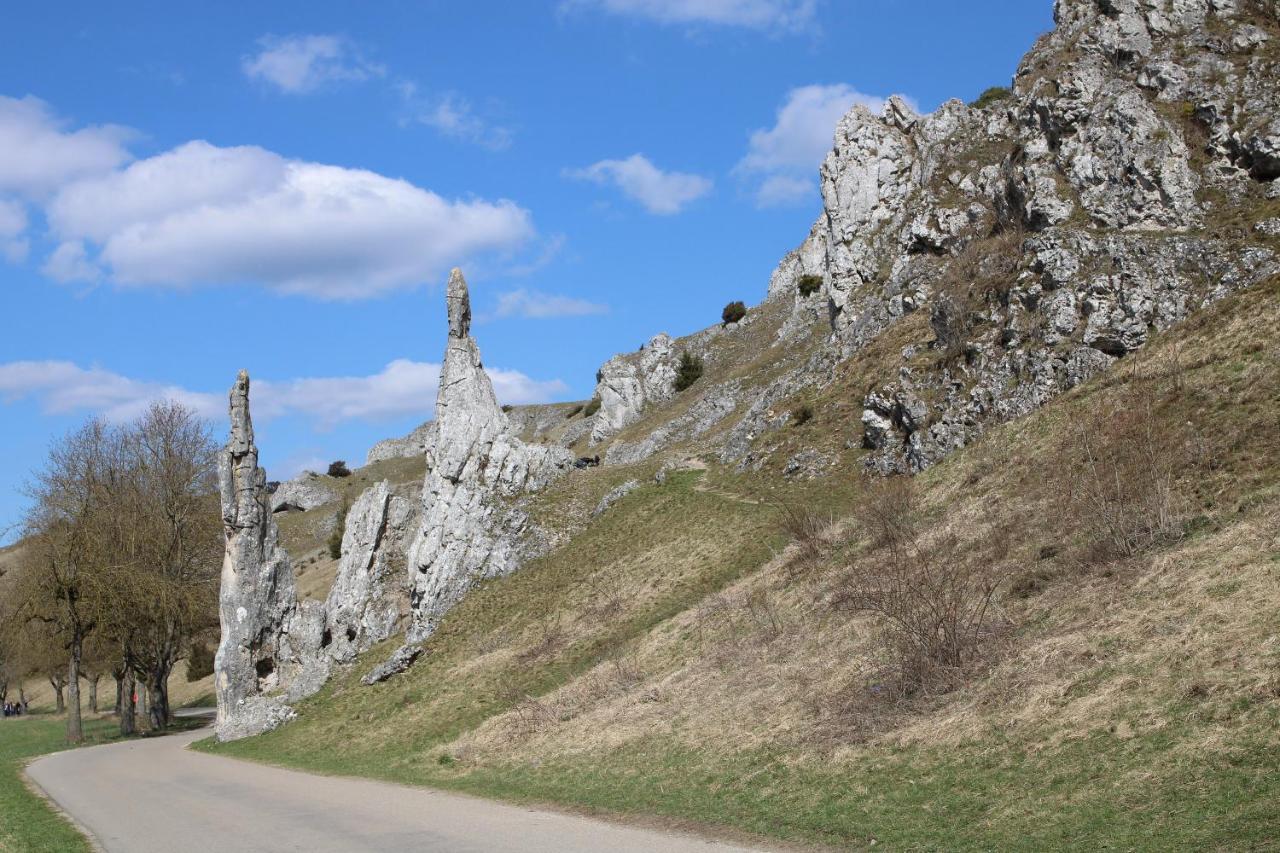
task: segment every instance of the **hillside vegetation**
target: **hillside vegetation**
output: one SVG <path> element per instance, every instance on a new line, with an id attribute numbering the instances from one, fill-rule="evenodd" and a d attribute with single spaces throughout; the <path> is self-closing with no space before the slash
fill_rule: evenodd
<path id="1" fill-rule="evenodd" d="M 449 614 L 417 666 L 385 684 L 364 688 L 359 680 L 390 648 L 378 649 L 300 706 L 297 721 L 260 737 L 206 749 L 333 773 L 353 774 L 615 813 L 650 813 L 779 838 L 856 847 L 1211 849 L 1266 847 L 1280 835 L 1280 467 L 1280 281 L 1272 280 L 1224 299 L 1154 338 L 1139 353 L 1025 418 L 1003 425 L 909 481 L 863 475 L 864 450 L 841 431 L 879 347 L 895 351 L 887 334 L 841 367 L 835 381 L 776 408 L 811 407 L 811 418 L 778 432 L 759 470 L 726 468 L 691 444 L 683 463 L 659 473 L 660 460 L 593 469 L 554 484 L 531 505 L 539 519 L 580 526 L 575 537 L 514 575 L 488 582 Z M 939 610 L 958 615 L 950 648 L 921 650 L 909 628 Z M 795 451 L 826 447 L 839 461 L 821 479 L 779 475 Z M 609 489 L 631 478 L 642 484 L 592 521 L 588 512 Z"/>

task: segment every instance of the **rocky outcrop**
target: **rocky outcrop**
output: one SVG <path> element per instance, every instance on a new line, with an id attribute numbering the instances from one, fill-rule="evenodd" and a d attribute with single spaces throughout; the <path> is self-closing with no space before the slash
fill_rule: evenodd
<path id="1" fill-rule="evenodd" d="M 408 612 L 405 554 L 406 546 L 416 529 L 417 514 L 412 500 L 394 493 L 386 480 L 364 491 L 347 512 L 337 576 L 325 602 L 325 626 L 320 645 L 334 662 L 346 664 L 373 645 L 391 637 L 403 624 Z"/>
<path id="2" fill-rule="evenodd" d="M 606 362 L 598 371 L 595 395 L 600 401 L 600 408 L 595 416 L 591 434 L 591 443 L 595 444 L 616 433 L 638 419 L 647 406 L 670 399 L 673 395 L 679 356 L 669 335 L 663 333 L 656 336 L 643 346 L 639 353 L 618 355 Z"/>
<path id="3" fill-rule="evenodd" d="M 221 640 L 215 658 L 217 713 L 215 731 L 220 740 L 236 739 L 267 731 L 292 714 L 280 697 L 280 688 L 293 677 L 298 662 L 287 631 L 297 609 L 293 566 L 279 543 L 278 531 L 269 506 L 265 472 L 259 465 L 249 408 L 249 376 L 242 370 L 230 392 L 230 438 L 219 459 L 219 480 L 224 533 L 226 544 L 220 591 Z"/>
<path id="4" fill-rule="evenodd" d="M 515 436 L 495 396 L 492 384 L 483 368 L 478 347 L 470 334 L 471 311 L 467 287 L 461 272 L 455 269 L 450 276 L 447 291 L 449 333 L 435 411 L 438 434 L 435 456 L 429 461 L 422 494 L 422 522 L 409 552 L 412 618 L 408 641 L 417 643 L 433 632 L 439 619 L 478 581 L 512 572 L 529 553 L 526 544 L 532 532 L 528 516 L 511 499 L 539 489 L 572 467 L 574 458 L 567 450 L 556 446 L 527 444 Z"/>
<path id="5" fill-rule="evenodd" d="M 293 716 L 291 704 L 321 689 L 336 665 L 350 662 L 360 652 L 392 635 L 405 621 L 408 599 L 403 553 L 415 515 L 411 501 L 393 493 L 385 481 L 363 492 L 348 512 L 338 575 L 325 603 L 298 600 L 292 564 L 279 542 L 279 534 L 270 506 L 264 471 L 259 466 L 249 409 L 249 377 L 242 371 L 230 395 L 231 435 L 218 465 L 226 546 L 220 592 L 221 639 L 215 661 L 215 684 L 218 708 L 215 731 L 220 741 L 233 740 L 265 732 Z"/>
<path id="6" fill-rule="evenodd" d="M 337 495 L 323 484 L 314 473 L 305 473 L 295 479 L 279 484 L 270 496 L 270 508 L 273 513 L 285 511 L 305 511 L 337 501 Z"/>
<path id="7" fill-rule="evenodd" d="M 401 438 L 383 440 L 377 443 L 366 453 L 366 465 L 389 459 L 414 457 L 428 455 L 434 450 L 436 439 L 436 426 L 433 420 L 420 425 L 407 435 Z"/>
<path id="8" fill-rule="evenodd" d="M 1277 246 L 1265 227 L 1238 229 L 1228 240 L 1216 222 L 1233 222 L 1273 197 L 1280 112 L 1275 5 L 1211 0 L 1057 0 L 1054 29 L 1024 58 L 1008 95 L 981 109 L 950 101 L 928 116 L 916 116 L 901 99 L 891 98 L 879 116 L 856 106 L 841 121 L 821 172 L 824 210 L 802 246 L 782 260 L 770 283 L 770 296 L 789 295 L 798 314 L 809 309 L 796 288 L 801 275 L 820 276 L 838 357 L 846 359 L 913 312 L 926 311 L 934 338 L 905 347 L 901 365 L 864 399 L 862 421 L 873 468 L 918 471 L 968 442 L 992 422 L 1021 416 L 1141 346 L 1150 336 L 1218 297 L 1277 273 Z M 751 442 L 768 428 L 771 407 L 805 377 L 776 380 L 731 432 L 721 458 L 747 459 Z"/>

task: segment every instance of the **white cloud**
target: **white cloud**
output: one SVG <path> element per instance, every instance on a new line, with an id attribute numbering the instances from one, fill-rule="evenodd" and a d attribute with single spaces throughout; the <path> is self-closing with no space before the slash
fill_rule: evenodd
<path id="1" fill-rule="evenodd" d="M 254 379 L 252 396 L 254 418 L 263 421 L 285 416 L 301 416 L 313 420 L 319 428 L 328 428 L 346 420 L 380 421 L 407 415 L 427 415 L 433 411 L 440 370 L 440 364 L 397 359 L 377 373 L 365 376 L 308 378 L 279 381 Z M 134 379 L 97 367 L 83 368 L 70 361 L 20 361 L 0 364 L 0 399 L 6 404 L 29 397 L 37 400 L 43 412 L 60 415 L 84 410 L 118 421 L 135 417 L 156 399 L 174 399 L 191 407 L 203 417 L 219 419 L 226 415 L 226 392 L 202 392 L 171 385 Z M 518 371 L 490 367 L 487 371 L 500 401 L 512 404 L 543 403 L 567 393 L 567 386 L 559 380 L 538 381 Z"/>
<path id="2" fill-rule="evenodd" d="M 258 147 L 222 148 L 197 140 L 103 176 L 78 181 L 64 188 L 49 205 L 48 216 L 53 231 L 66 245 L 84 241 L 99 247 L 94 262 L 120 284 L 159 287 L 258 282 L 280 292 L 341 299 L 366 297 L 419 284 L 480 253 L 512 251 L 534 234 L 530 213 L 511 201 L 449 200 L 405 181 L 367 171 L 288 159 Z M 51 275 L 61 267 L 54 260 L 77 258 L 77 250 L 60 248 L 50 263 Z M 87 266 L 92 260 L 81 253 L 78 257 Z"/>
<path id="3" fill-rule="evenodd" d="M 815 22 L 816 0 L 566 0 L 561 6 L 562 11 L 582 7 L 594 7 L 610 13 L 646 19 L 665 24 L 688 25 L 706 24 L 732 26 L 772 32 L 798 32 L 811 29 Z"/>
<path id="4" fill-rule="evenodd" d="M 774 127 L 756 130 L 750 135 L 747 153 L 734 169 L 737 174 L 756 176 L 760 181 L 756 191 L 756 201 L 761 206 L 788 204 L 812 198 L 816 190 L 814 174 L 832 145 L 835 129 L 840 119 L 857 103 L 878 114 L 885 105 L 885 98 L 864 94 L 845 84 L 804 86 L 791 90 L 782 106 L 778 109 Z"/>
<path id="5" fill-rule="evenodd" d="M 45 102 L 30 96 L 19 99 L 0 96 L 0 192 L 16 193 L 34 199 L 41 199 L 73 179 L 108 171 L 127 161 L 130 156 L 123 145 L 132 134 L 126 129 L 115 126 L 94 126 L 73 130 L 66 130 L 66 123 L 58 119 Z"/>
<path id="6" fill-rule="evenodd" d="M 242 70 L 249 78 L 263 81 L 288 94 L 302 94 L 311 92 L 330 82 L 360 81 L 385 75 L 385 68 L 364 59 L 349 41 L 339 36 L 316 34 L 298 34 L 284 37 L 266 36 L 259 40 L 260 52 L 242 60 Z"/>
<path id="7" fill-rule="evenodd" d="M 565 170 L 566 177 L 591 181 L 602 185 L 613 184 L 627 196 L 640 203 L 648 212 L 661 215 L 676 214 L 689 203 L 709 193 L 712 188 L 711 180 L 695 174 L 662 171 L 642 154 L 635 154 L 624 160 L 603 160 L 585 168 Z"/>
<path id="8" fill-rule="evenodd" d="M 500 295 L 494 311 L 483 319 L 502 318 L 516 316 L 532 319 L 597 315 L 607 313 L 609 306 L 580 299 L 521 288 Z"/>
<path id="9" fill-rule="evenodd" d="M 80 241 L 70 241 L 59 244 L 41 269 L 45 275 L 61 283 L 84 282 L 90 283 L 99 281 L 102 277 L 102 270 L 89 260 L 84 243 Z"/>
<path id="10" fill-rule="evenodd" d="M 191 407 L 204 417 L 213 417 L 226 407 L 220 395 L 194 393 L 180 387 L 131 379 L 97 367 L 82 368 L 69 361 L 19 361 L 0 364 L 0 400 L 7 404 L 29 396 L 38 397 L 42 411 L 51 414 L 65 414 L 77 411 L 89 411 L 114 420 L 126 420 L 140 414 L 151 401 L 159 399 L 178 400 Z"/>
<path id="11" fill-rule="evenodd" d="M 423 102 L 418 99 L 416 86 L 410 83 L 402 83 L 399 88 L 408 103 L 411 120 L 434 129 L 446 137 L 479 145 L 494 151 L 499 151 L 510 147 L 513 135 L 510 129 L 490 122 L 477 115 L 470 101 L 457 93 L 449 92 L 429 101 Z"/>
<path id="12" fill-rule="evenodd" d="M 27 227 L 27 217 L 25 209 L 17 202 L 0 198 L 0 254 L 12 263 L 18 263 L 25 259 L 29 248 L 29 241 L 23 236 Z"/>

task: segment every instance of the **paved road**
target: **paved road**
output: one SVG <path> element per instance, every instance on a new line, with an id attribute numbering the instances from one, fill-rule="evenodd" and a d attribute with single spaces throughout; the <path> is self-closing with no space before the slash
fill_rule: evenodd
<path id="1" fill-rule="evenodd" d="M 205 730 L 62 752 L 39 759 L 29 767 L 29 776 L 96 838 L 108 853 L 305 851 L 312 853 L 371 851 L 411 851 L 561 853 L 576 851 L 644 851 L 722 853 L 749 849 L 723 843 L 497 803 L 474 798 L 371 781 L 324 777 L 189 751 L 185 745 L 210 733 Z"/>

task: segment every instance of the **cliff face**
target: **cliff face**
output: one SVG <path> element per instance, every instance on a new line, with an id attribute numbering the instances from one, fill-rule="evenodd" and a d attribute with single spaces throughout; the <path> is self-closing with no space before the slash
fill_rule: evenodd
<path id="1" fill-rule="evenodd" d="M 780 344 L 818 323 L 830 323 L 829 344 L 752 394 L 724 385 L 697 390 L 706 406 L 725 401 L 749 406 L 715 443 L 722 461 L 754 465 L 757 439 L 787 422 L 774 408 L 810 387 L 833 382 L 835 369 L 914 314 L 927 316 L 927 332 L 901 348 L 901 358 L 862 378 L 876 386 L 862 398 L 863 445 L 873 451 L 867 464 L 882 471 L 923 469 L 982 433 L 988 424 L 1024 415 L 1115 362 L 1194 310 L 1278 271 L 1280 111 L 1277 4 L 1269 0 L 1058 0 L 1054 28 L 1024 57 L 1010 89 L 991 92 L 979 107 L 952 100 L 927 116 L 916 115 L 902 98 L 890 98 L 880 116 L 856 105 L 840 122 L 821 172 L 823 209 L 805 241 L 781 261 L 769 284 L 769 302 L 790 303 L 791 317 L 779 331 Z M 664 376 L 630 355 L 605 364 L 597 391 L 608 413 L 594 435 L 602 439 L 663 400 Z M 801 293 L 801 279 L 821 279 L 817 293 Z M 637 454 L 609 452 L 606 461 L 633 462 Z M 673 342 L 677 352 L 693 338 Z"/>

